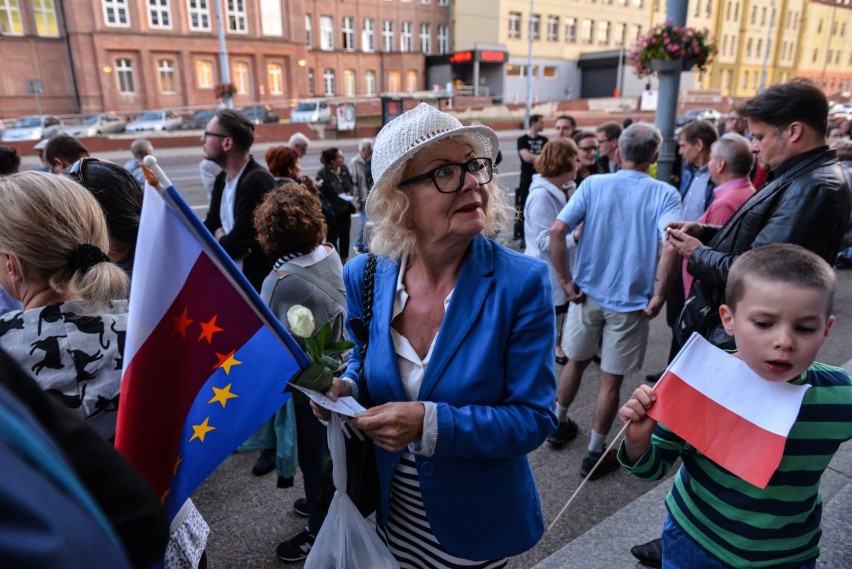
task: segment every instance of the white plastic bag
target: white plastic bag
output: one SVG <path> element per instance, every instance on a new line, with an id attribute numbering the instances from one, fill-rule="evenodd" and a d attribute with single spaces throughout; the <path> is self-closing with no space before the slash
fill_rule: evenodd
<path id="1" fill-rule="evenodd" d="M 364 518 L 346 493 L 346 482 L 347 478 L 344 437 L 341 419 L 337 413 L 333 413 L 327 430 L 328 442 L 333 464 L 333 479 L 336 491 L 329 507 L 328 513 L 305 562 L 304 569 L 399 569 L 398 563 L 377 535 L 375 529 Z"/>

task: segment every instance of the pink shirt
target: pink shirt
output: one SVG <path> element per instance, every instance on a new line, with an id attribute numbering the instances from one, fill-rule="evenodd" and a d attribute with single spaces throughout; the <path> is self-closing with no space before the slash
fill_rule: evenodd
<path id="1" fill-rule="evenodd" d="M 713 191 L 713 202 L 700 218 L 698 222 L 715 225 L 723 225 L 744 202 L 755 192 L 755 188 L 748 177 L 742 177 L 724 183 L 716 187 Z M 689 290 L 694 279 L 687 271 L 687 260 L 683 260 L 682 273 L 685 293 L 685 297 L 689 297 Z"/>

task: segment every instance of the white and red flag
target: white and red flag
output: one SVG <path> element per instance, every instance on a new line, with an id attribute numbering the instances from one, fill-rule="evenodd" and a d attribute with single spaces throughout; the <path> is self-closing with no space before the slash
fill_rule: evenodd
<path id="1" fill-rule="evenodd" d="M 738 477 L 760 488 L 765 488 L 780 463 L 788 435 L 798 415 L 804 395 L 809 386 L 765 381 L 743 361 L 711 344 L 694 332 L 655 387 L 657 399 L 648 414 L 716 463 Z"/>

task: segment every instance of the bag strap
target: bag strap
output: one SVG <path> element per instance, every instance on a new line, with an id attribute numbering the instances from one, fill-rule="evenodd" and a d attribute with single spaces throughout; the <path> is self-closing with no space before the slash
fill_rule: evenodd
<path id="1" fill-rule="evenodd" d="M 361 344 L 360 353 L 362 362 L 362 366 L 365 359 L 369 340 L 369 328 L 371 323 L 373 311 L 375 277 L 375 273 L 377 262 L 377 258 L 375 254 L 369 253 L 365 268 L 363 305 L 363 322 L 367 333 L 366 340 Z"/>
<path id="2" fill-rule="evenodd" d="M 308 281 L 327 294 L 341 306 L 345 308 L 346 304 L 345 297 L 343 293 L 333 287 L 327 282 L 323 280 L 304 268 L 291 262 L 287 262 L 278 270 L 283 270 L 301 277 Z"/>

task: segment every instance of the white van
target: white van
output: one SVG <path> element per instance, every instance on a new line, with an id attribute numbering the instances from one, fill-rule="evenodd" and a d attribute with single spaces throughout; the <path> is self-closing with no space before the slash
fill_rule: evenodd
<path id="1" fill-rule="evenodd" d="M 292 110 L 290 119 L 291 123 L 308 123 L 329 122 L 331 119 L 331 111 L 327 102 L 322 100 L 305 100 L 298 103 L 296 107 Z"/>

